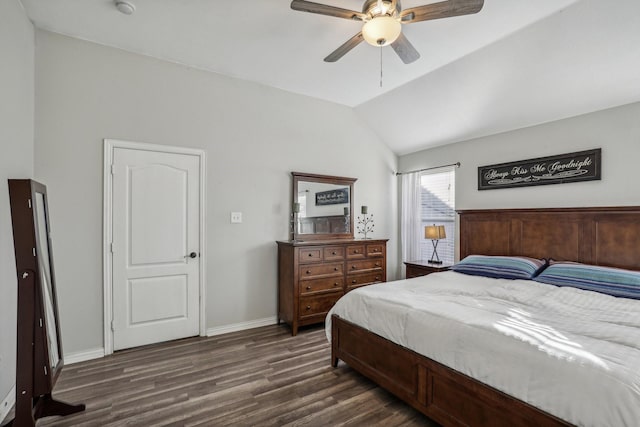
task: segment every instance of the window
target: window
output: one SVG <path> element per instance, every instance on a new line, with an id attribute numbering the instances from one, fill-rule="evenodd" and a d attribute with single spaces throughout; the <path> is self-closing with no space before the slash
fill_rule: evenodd
<path id="1" fill-rule="evenodd" d="M 307 192 L 299 192 L 298 195 L 297 201 L 299 204 L 299 208 L 298 217 L 301 218 L 305 218 L 307 215 L 306 211 L 307 203 Z"/>
<path id="2" fill-rule="evenodd" d="M 445 263 L 453 263 L 455 250 L 454 246 L 455 238 L 455 173 L 453 168 L 447 170 L 439 169 L 433 172 L 429 171 L 420 174 L 420 205 L 421 231 L 420 249 L 421 259 L 426 260 L 431 258 L 433 250 L 432 241 L 424 238 L 424 227 L 433 224 L 445 226 L 446 238 L 439 241 L 437 251 L 440 259 Z"/>

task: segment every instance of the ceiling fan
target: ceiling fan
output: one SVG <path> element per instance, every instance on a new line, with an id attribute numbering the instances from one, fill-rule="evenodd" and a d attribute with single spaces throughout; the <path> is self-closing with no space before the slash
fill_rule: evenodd
<path id="1" fill-rule="evenodd" d="M 292 0 L 291 9 L 363 22 L 362 30 L 335 50 L 324 59 L 325 62 L 335 62 L 364 40 L 374 46 L 385 46 L 390 44 L 396 53 L 406 65 L 417 60 L 421 56 L 414 47 L 402 33 L 401 24 L 406 24 L 423 21 L 477 13 L 482 9 L 484 0 L 449 0 L 401 10 L 400 0 L 365 0 L 361 12 L 350 10 L 328 5 L 316 3 L 304 0 Z"/>

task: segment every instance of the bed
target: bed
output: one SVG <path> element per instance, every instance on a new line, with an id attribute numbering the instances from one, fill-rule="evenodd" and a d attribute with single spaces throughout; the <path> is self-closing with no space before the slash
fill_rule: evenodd
<path id="1" fill-rule="evenodd" d="M 350 312 L 369 312 L 369 321 L 354 318 L 340 303 L 335 306 L 327 325 L 330 330 L 333 367 L 341 360 L 376 382 L 434 420 L 445 426 L 635 425 L 640 417 L 640 350 L 640 301 L 597 294 L 592 292 L 537 283 L 479 278 L 458 285 L 460 273 L 446 272 L 368 288 L 342 298 L 359 300 L 360 307 Z M 594 208 L 460 211 L 461 259 L 471 254 L 520 256 L 578 262 L 591 265 L 640 270 L 640 207 Z M 532 306 L 573 303 L 575 310 L 563 309 L 568 332 L 562 328 L 561 320 L 545 315 L 544 322 L 528 329 L 550 328 L 543 333 L 557 334 L 556 344 L 564 345 L 563 351 L 548 349 L 532 357 L 524 352 L 532 339 L 514 332 Z M 405 322 L 402 316 L 422 304 L 414 289 L 429 286 L 443 298 L 442 312 L 417 315 L 418 323 L 395 332 L 388 325 Z M 606 355 L 609 350 L 582 346 L 580 339 L 592 333 L 578 330 L 580 324 L 596 322 L 598 316 L 604 316 L 598 325 L 619 325 L 622 331 L 601 330 L 606 339 L 598 346 L 617 346 L 613 358 Z M 462 323 L 447 314 L 457 310 L 451 303 L 456 295 L 469 303 L 459 313 L 473 324 Z M 473 306 L 479 301 L 495 307 L 484 322 Z M 497 326 L 511 328 L 511 333 L 501 334 L 500 341 L 491 341 L 487 331 Z M 435 325 L 436 335 L 427 339 L 415 337 L 424 325 Z M 372 294 L 387 293 L 386 309 L 371 304 Z M 525 294 L 517 297 L 510 292 L 517 286 L 526 288 Z M 563 402 L 562 398 L 573 394 L 577 397 L 572 404 Z M 463 348 L 449 351 L 448 346 L 453 340 Z M 401 294 L 409 295 L 409 302 L 399 302 Z M 486 299 L 497 294 L 503 295 L 499 301 Z M 485 361 L 479 365 L 471 364 L 473 358 Z M 569 383 L 570 370 L 576 379 Z M 398 317 L 386 317 L 395 310 Z M 557 359 L 555 365 L 544 359 Z"/>

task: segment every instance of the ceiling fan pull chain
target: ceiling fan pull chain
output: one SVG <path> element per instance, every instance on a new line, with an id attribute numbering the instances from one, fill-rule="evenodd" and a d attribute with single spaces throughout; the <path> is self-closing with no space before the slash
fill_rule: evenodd
<path id="1" fill-rule="evenodd" d="M 382 46 L 379 47 L 380 55 L 380 88 L 384 87 L 383 86 L 383 69 L 382 50 Z"/>

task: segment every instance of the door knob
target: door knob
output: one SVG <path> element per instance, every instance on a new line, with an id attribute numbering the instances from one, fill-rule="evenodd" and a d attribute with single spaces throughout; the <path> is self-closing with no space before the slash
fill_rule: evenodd
<path id="1" fill-rule="evenodd" d="M 199 255 L 195 252 L 192 252 L 187 256 L 191 258 L 195 258 Z"/>

